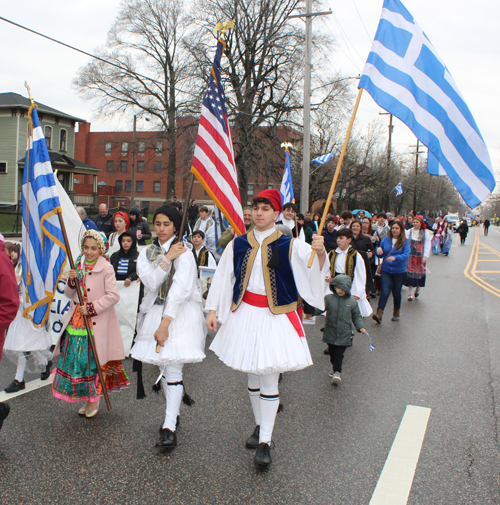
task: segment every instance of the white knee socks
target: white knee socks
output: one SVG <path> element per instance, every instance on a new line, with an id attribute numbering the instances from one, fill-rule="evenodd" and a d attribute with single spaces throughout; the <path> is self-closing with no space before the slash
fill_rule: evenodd
<path id="1" fill-rule="evenodd" d="M 25 353 L 20 353 L 18 357 L 17 367 L 16 372 L 15 378 L 18 382 L 22 382 L 24 379 L 24 375 L 27 363 L 27 359 L 24 354 Z"/>
<path id="2" fill-rule="evenodd" d="M 414 294 L 414 287 L 412 286 L 408 286 L 409 294 L 411 296 L 415 295 Z"/>
<path id="3" fill-rule="evenodd" d="M 279 373 L 259 376 L 248 374 L 248 382 L 249 394 L 256 421 L 256 424 L 260 425 L 260 432 L 259 443 L 269 443 L 271 442 L 275 419 L 279 405 L 279 394 L 278 387 Z M 257 394 L 259 394 L 257 408 Z M 257 386 L 259 390 L 257 393 Z"/>
<path id="4" fill-rule="evenodd" d="M 162 384 L 166 399 L 166 413 L 163 428 L 167 428 L 174 432 L 176 428 L 177 415 L 178 417 L 183 394 L 182 372 L 183 364 L 178 365 L 167 365 L 163 370 Z"/>

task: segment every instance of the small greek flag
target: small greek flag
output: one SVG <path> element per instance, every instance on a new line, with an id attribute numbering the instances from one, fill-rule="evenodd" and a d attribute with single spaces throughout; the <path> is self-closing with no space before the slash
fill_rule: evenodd
<path id="1" fill-rule="evenodd" d="M 281 183 L 280 192 L 282 201 L 282 205 L 285 205 L 287 203 L 295 203 L 294 194 L 292 180 L 290 162 L 289 148 L 286 148 L 285 153 L 286 157 L 286 161 L 283 178 Z"/>
<path id="2" fill-rule="evenodd" d="M 403 192 L 402 184 L 401 182 L 397 184 L 395 188 L 394 188 L 396 192 L 396 196 L 399 196 L 404 193 Z"/>
<path id="3" fill-rule="evenodd" d="M 321 156 L 312 160 L 312 163 L 314 163 L 318 165 L 321 165 L 326 163 L 330 161 L 331 159 L 336 153 L 332 152 Z"/>
<path id="4" fill-rule="evenodd" d="M 364 335 L 368 336 L 369 340 L 369 350 L 370 352 L 374 350 L 375 350 L 376 347 L 372 344 L 371 338 L 368 332 L 365 331 Z"/>
<path id="5" fill-rule="evenodd" d="M 472 115 L 451 75 L 435 49 L 421 28 L 399 0 L 384 0 L 379 26 L 358 87 L 366 89 L 375 101 L 383 108 L 404 122 L 428 149 L 428 173 L 439 175 L 445 172 L 470 208 L 474 208 L 490 196 L 495 187 L 495 177 L 488 150 Z"/>
<path id="6" fill-rule="evenodd" d="M 52 300 L 66 262 L 66 247 L 58 215 L 62 211 L 46 143 L 37 113 L 36 105 L 32 104 L 28 112 L 29 120 L 29 136 L 24 168 L 22 191 L 22 271 L 25 290 L 23 294 L 23 316 L 32 321 L 35 327 L 43 326 L 50 312 Z"/>

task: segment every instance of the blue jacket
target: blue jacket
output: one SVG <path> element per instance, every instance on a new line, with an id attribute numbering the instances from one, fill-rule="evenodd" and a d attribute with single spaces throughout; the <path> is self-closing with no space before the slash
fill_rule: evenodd
<path id="1" fill-rule="evenodd" d="M 406 240 L 402 249 L 393 248 L 395 249 L 393 250 L 392 242 L 387 235 L 382 240 L 379 245 L 384 251 L 383 255 L 377 255 L 385 260 L 382 265 L 382 271 L 391 274 L 405 273 L 407 269 L 407 262 L 410 256 L 410 244 L 408 240 Z M 386 258 L 391 251 L 390 255 L 396 259 L 392 262 L 386 261 Z"/>
<path id="2" fill-rule="evenodd" d="M 87 217 L 82 221 L 83 223 L 83 224 L 87 230 L 92 229 L 93 229 L 97 231 L 97 227 L 96 224 Z"/>

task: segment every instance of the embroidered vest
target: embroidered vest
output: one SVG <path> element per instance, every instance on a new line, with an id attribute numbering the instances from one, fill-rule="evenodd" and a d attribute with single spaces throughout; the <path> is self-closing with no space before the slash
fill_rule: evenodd
<path id="1" fill-rule="evenodd" d="M 196 260 L 198 268 L 199 266 L 204 267 L 208 266 L 208 256 L 209 252 L 204 245 L 200 250 L 198 254 Z"/>
<path id="2" fill-rule="evenodd" d="M 294 279 L 290 261 L 293 241 L 291 237 L 284 235 L 280 231 L 276 231 L 263 241 L 261 249 L 264 280 L 269 308 L 273 314 L 284 314 L 296 311 L 298 304 L 298 292 Z M 236 280 L 233 289 L 233 301 L 231 310 L 235 311 L 240 305 L 247 287 L 255 258 L 259 250 L 259 245 L 253 231 L 247 234 L 234 238 L 234 256 L 233 263 Z M 279 254 L 279 268 L 274 268 L 267 267 L 271 257 L 275 258 Z"/>
<path id="3" fill-rule="evenodd" d="M 353 281 L 356 265 L 357 255 L 357 251 L 351 246 L 349 246 L 346 256 L 345 271 L 345 275 L 348 275 Z M 338 255 L 335 249 L 329 253 L 330 259 L 330 274 L 333 279 L 337 274 L 335 268 Z"/>

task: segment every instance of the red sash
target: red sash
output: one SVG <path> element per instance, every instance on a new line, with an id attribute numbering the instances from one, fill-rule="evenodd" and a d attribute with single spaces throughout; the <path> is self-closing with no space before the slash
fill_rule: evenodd
<path id="1" fill-rule="evenodd" d="M 263 295 L 256 294 L 248 291 L 245 291 L 242 301 L 250 305 L 258 307 L 269 307 L 267 297 Z M 303 327 L 297 311 L 291 312 L 286 314 L 286 315 L 297 332 L 300 338 L 305 336 Z"/>

